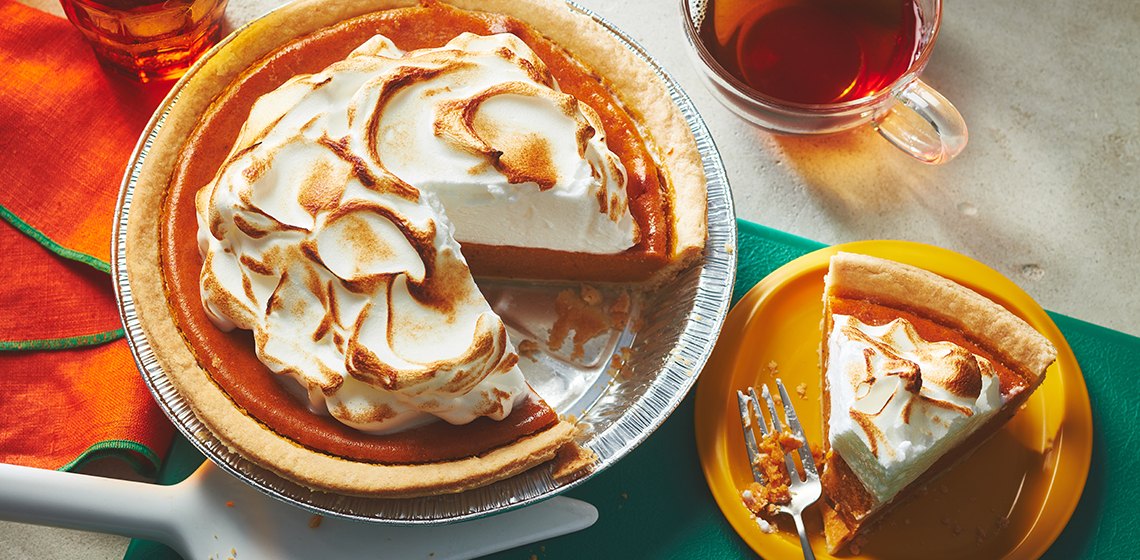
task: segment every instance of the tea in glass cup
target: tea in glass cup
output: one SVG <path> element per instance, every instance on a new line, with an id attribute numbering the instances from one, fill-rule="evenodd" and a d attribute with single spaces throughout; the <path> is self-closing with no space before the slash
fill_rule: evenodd
<path id="1" fill-rule="evenodd" d="M 60 0 L 68 18 L 85 36 L 100 61 L 143 82 L 178 78 L 203 53 L 216 43 L 220 36 L 220 23 L 228 0 Z"/>
<path id="2" fill-rule="evenodd" d="M 967 142 L 967 130 L 959 113 L 945 98 L 917 78 L 927 62 L 941 22 L 941 0 L 682 0 L 683 23 L 692 56 L 707 86 L 727 107 L 747 120 L 776 133 L 819 134 L 843 131 L 869 122 L 892 143 L 914 157 L 928 163 L 944 163 L 959 153 Z"/>

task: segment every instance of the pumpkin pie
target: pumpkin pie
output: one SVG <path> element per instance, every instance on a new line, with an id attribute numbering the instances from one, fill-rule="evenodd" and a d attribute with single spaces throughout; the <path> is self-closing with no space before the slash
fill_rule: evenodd
<path id="1" fill-rule="evenodd" d="M 127 271 L 140 323 L 171 383 L 214 437 L 248 460 L 315 490 L 374 497 L 409 497 L 464 491 L 517 474 L 559 456 L 554 476 L 582 474 L 592 457 L 573 443 L 574 428 L 528 386 L 517 366 L 518 356 L 503 324 L 480 294 L 471 276 L 640 283 L 648 288 L 693 264 L 704 250 L 706 197 L 698 151 L 686 124 L 653 70 L 593 21 L 554 1 L 427 2 L 301 0 L 252 24 L 191 73 L 153 139 L 133 193 L 127 235 Z"/>
<path id="2" fill-rule="evenodd" d="M 833 257 L 825 280 L 822 358 L 822 403 L 825 455 L 822 473 L 824 528 L 829 549 L 834 553 L 868 530 L 895 505 L 906 500 L 915 490 L 962 459 L 999 429 L 1016 413 L 1043 380 L 1047 368 L 1055 361 L 1056 350 L 1049 341 L 1017 316 L 984 296 L 931 272 L 885 259 L 841 252 Z"/>

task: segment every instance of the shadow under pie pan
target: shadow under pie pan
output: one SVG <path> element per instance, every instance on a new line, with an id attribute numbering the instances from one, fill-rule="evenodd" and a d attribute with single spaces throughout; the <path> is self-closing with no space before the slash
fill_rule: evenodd
<path id="1" fill-rule="evenodd" d="M 414 498 L 362 497 L 314 490 L 261 466 L 231 449 L 199 418 L 166 370 L 179 364 L 161 355 L 164 350 L 140 319 L 141 314 L 176 327 L 163 285 L 158 245 L 143 250 L 153 252 L 154 271 L 134 265 L 139 235 L 155 237 L 163 215 L 141 201 L 168 187 L 150 179 L 154 169 L 171 169 L 179 153 L 168 147 L 183 142 L 188 131 L 169 124 L 196 85 L 221 75 L 237 75 L 249 64 L 247 51 L 266 33 L 284 37 L 277 46 L 342 20 L 389 7 L 379 0 L 336 3 L 335 10 L 320 2 L 308 0 L 279 8 L 232 33 L 194 65 L 160 105 L 137 145 L 119 196 L 112 249 L 113 276 L 128 343 L 145 380 L 160 407 L 184 436 L 219 467 L 268 495 L 317 513 L 388 524 L 437 524 L 472 519 L 531 504 L 577 486 L 624 457 L 661 425 L 691 388 L 711 352 L 728 309 L 735 272 L 735 220 L 723 164 L 702 119 L 678 84 L 632 40 L 599 16 L 573 4 L 565 4 L 567 13 L 596 26 L 660 80 L 664 98 L 668 97 L 694 139 L 707 188 L 707 239 L 703 253 L 665 281 L 654 284 L 597 284 L 604 298 L 632 297 L 629 318 L 586 343 L 577 354 L 548 348 L 520 357 L 519 364 L 528 382 L 559 415 L 577 421 L 576 443 L 597 455 L 591 473 L 563 484 L 554 479 L 550 462 L 512 477 L 461 493 Z M 477 279 L 480 289 L 506 325 L 512 340 L 543 340 L 554 319 L 553 303 L 558 294 L 582 283 Z M 519 3 L 473 3 L 470 9 L 493 11 Z M 298 8 L 306 9 L 307 18 L 292 17 Z"/>

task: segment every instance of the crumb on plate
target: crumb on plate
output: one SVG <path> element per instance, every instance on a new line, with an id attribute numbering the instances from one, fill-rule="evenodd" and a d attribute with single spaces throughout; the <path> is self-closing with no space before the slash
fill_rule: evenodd
<path id="1" fill-rule="evenodd" d="M 806 399 L 807 391 L 808 387 L 806 383 L 800 382 L 795 388 L 797 395 L 802 399 Z"/>

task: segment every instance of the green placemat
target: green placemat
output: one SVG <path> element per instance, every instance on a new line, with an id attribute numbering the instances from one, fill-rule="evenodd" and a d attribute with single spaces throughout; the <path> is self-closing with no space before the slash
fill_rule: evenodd
<path id="1" fill-rule="evenodd" d="M 529 559 L 534 556 L 541 560 L 593 558 L 683 558 L 722 559 L 752 556 L 752 552 L 721 515 L 704 481 L 695 444 L 692 394 L 652 436 L 623 460 L 567 495 L 593 503 L 601 518 L 591 529 L 493 555 L 492 559 Z M 1092 466 L 1084 492 L 1070 523 L 1045 557 L 1053 559 L 1133 558 L 1140 547 L 1140 518 L 1133 511 L 1140 498 L 1140 477 L 1131 472 L 1140 461 L 1140 382 L 1140 339 L 1057 314 L 1050 314 L 1073 349 L 1088 386 L 1094 419 L 1094 442 Z M 764 276 L 789 261 L 824 245 L 745 221 L 739 221 L 738 272 L 733 294 L 734 303 Z M 180 437 L 159 479 L 165 483 L 177 482 L 192 472 L 203 458 Z M 126 559 L 178 558 L 170 549 L 154 543 L 135 540 L 127 550 Z"/>

